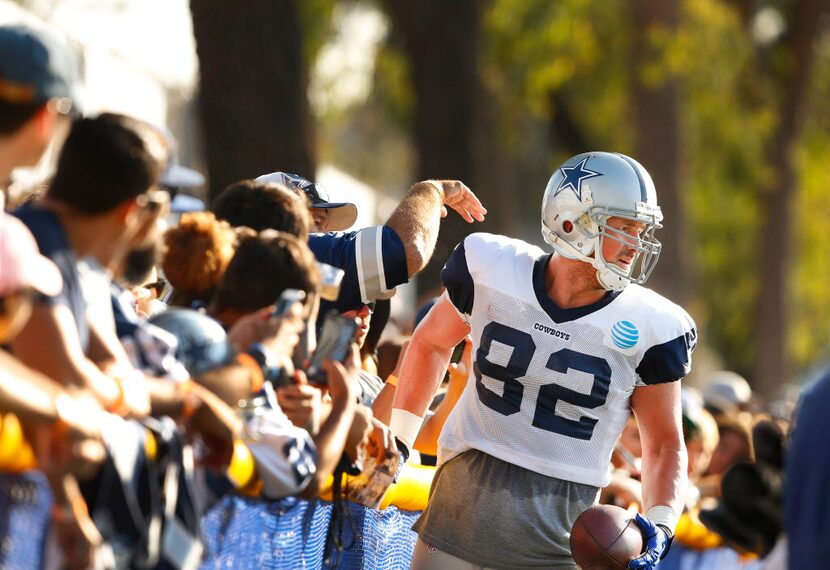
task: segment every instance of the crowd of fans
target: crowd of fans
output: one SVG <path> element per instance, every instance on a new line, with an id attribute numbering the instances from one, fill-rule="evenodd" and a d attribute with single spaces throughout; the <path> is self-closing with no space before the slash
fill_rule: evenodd
<path id="1" fill-rule="evenodd" d="M 380 342 L 394 289 L 418 273 L 429 260 L 447 206 L 472 223 L 487 213 L 470 190 L 457 180 L 416 182 L 384 225 L 348 232 L 357 215 L 353 204 L 331 202 L 321 186 L 295 175 L 277 172 L 233 183 L 205 210 L 182 191 L 204 182 L 199 175 L 178 165 L 171 135 L 155 126 L 117 113 L 80 118 L 74 109 L 75 62 L 53 37 L 21 26 L 0 27 L 0 187 L 6 184 L 14 167 L 34 165 L 53 138 L 64 139 L 49 187 L 6 207 L 0 222 L 0 413 L 0 568 L 173 567 L 322 567 L 408 568 L 416 536 L 409 528 L 426 502 L 441 427 L 467 383 L 472 357 L 470 338 L 460 346 L 408 460 L 378 508 L 346 499 L 349 489 L 369 463 L 377 465 L 400 454 L 388 424 L 406 337 Z M 713 377 L 702 393 L 684 387 L 682 417 L 691 484 L 673 548 L 659 568 L 784 568 L 784 456 L 792 409 L 758 407 L 745 379 L 725 373 Z M 631 419 L 613 453 L 613 482 L 600 499 L 636 510 L 642 505 L 637 424 Z M 321 327 L 333 311 L 356 324 L 353 341 L 343 359 L 325 359 L 313 374 L 308 372 Z"/>

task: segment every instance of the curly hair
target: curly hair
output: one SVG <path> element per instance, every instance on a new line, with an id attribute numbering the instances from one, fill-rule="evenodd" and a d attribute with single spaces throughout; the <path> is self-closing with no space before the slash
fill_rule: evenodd
<path id="1" fill-rule="evenodd" d="M 162 265 L 165 276 L 178 293 L 195 298 L 203 299 L 206 293 L 212 290 L 222 277 L 235 252 L 237 237 L 232 227 L 226 222 L 217 220 L 211 212 L 194 212 L 182 215 L 178 226 L 167 231 L 164 236 L 166 251 Z"/>

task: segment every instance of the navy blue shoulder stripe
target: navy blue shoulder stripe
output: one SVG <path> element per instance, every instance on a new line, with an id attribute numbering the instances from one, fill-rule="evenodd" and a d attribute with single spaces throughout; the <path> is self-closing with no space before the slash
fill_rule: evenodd
<path id="1" fill-rule="evenodd" d="M 677 381 L 689 373 L 691 365 L 691 353 L 694 348 L 696 339 L 696 331 L 693 329 L 688 332 L 664 343 L 653 346 L 647 350 L 636 371 L 645 384 L 649 385 Z"/>
<path id="2" fill-rule="evenodd" d="M 442 284 L 447 288 L 448 296 L 460 313 L 471 315 L 474 301 L 474 283 L 467 264 L 464 241 L 460 241 L 450 256 L 440 274 Z"/>

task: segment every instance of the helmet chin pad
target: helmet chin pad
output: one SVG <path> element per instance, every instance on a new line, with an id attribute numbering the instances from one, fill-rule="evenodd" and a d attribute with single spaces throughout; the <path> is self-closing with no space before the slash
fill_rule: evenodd
<path id="1" fill-rule="evenodd" d="M 595 262 L 594 266 L 597 270 L 596 274 L 599 284 L 605 289 L 609 291 L 620 291 L 626 288 L 631 282 L 631 280 L 611 270 L 608 263 L 603 262 Z"/>

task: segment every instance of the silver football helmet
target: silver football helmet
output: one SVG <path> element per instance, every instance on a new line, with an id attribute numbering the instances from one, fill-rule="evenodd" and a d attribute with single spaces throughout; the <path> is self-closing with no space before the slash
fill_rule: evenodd
<path id="1" fill-rule="evenodd" d="M 641 164 L 626 155 L 604 152 L 588 152 L 570 158 L 557 169 L 549 180 L 543 199 L 541 215 L 542 234 L 546 242 L 564 257 L 580 260 L 590 264 L 596 269 L 599 282 L 606 290 L 622 290 L 630 283 L 644 283 L 654 269 L 661 250 L 661 243 L 654 238 L 654 230 L 661 228 L 662 214 L 657 202 L 656 192 L 650 175 Z M 634 259 L 627 269 L 607 261 L 602 257 L 604 239 L 612 239 L 622 242 L 635 250 Z M 610 217 L 619 217 L 647 224 L 645 230 L 638 238 L 611 227 L 606 223 Z"/>

